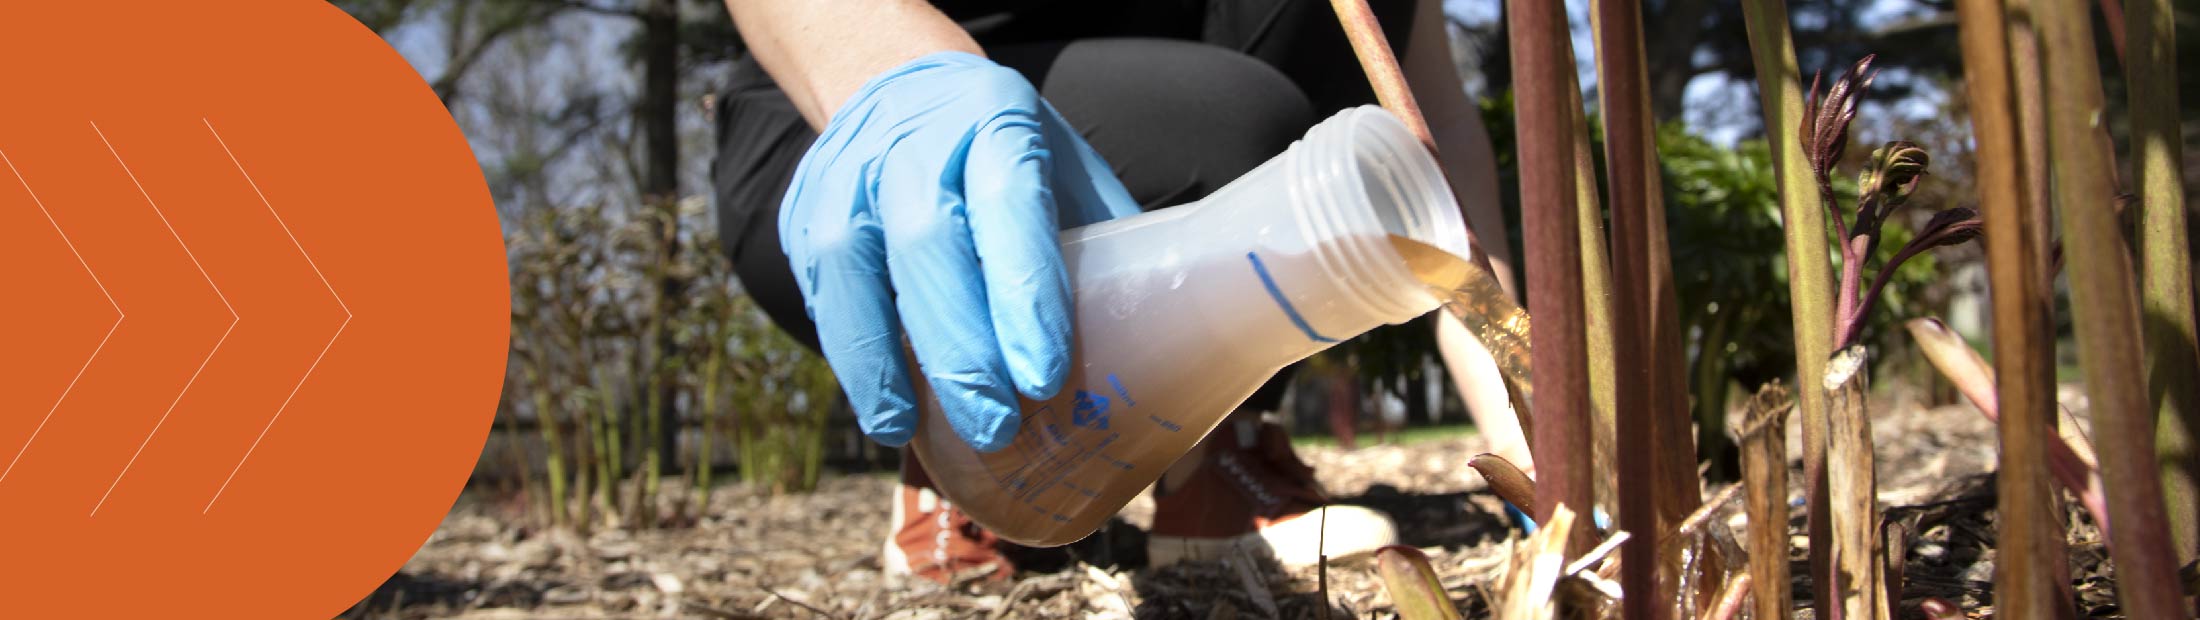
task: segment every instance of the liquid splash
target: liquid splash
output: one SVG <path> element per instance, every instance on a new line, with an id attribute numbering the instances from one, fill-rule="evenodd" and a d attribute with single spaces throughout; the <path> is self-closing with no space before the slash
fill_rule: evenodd
<path id="1" fill-rule="evenodd" d="M 1463 258 L 1431 245 L 1398 235 L 1389 235 L 1389 242 L 1418 280 L 1428 285 L 1449 313 L 1462 322 L 1490 353 L 1510 389 L 1514 407 L 1527 428 L 1527 403 L 1532 402 L 1533 380 L 1531 361 L 1530 316 L 1503 291 L 1495 277 L 1486 270 Z"/>

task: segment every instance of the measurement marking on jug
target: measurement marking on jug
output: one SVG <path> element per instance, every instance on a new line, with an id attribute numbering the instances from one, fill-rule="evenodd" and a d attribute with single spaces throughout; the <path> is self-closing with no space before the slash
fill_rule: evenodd
<path id="1" fill-rule="evenodd" d="M 1169 420 L 1163 418 L 1157 415 L 1149 414 L 1148 416 L 1149 420 L 1164 429 L 1174 433 L 1182 430 L 1181 425 Z"/>
<path id="2" fill-rule="evenodd" d="M 1108 429 L 1110 400 L 1105 396 L 1094 394 L 1089 391 L 1081 389 L 1075 392 L 1072 423 L 1077 426 L 1104 430 Z"/>
<path id="3" fill-rule="evenodd" d="M 1134 464 L 1112 456 L 1100 453 L 1099 457 L 1105 461 L 1109 465 L 1127 471 L 1135 469 Z"/>
<path id="4" fill-rule="evenodd" d="M 1023 485 L 1023 479 L 1020 475 L 1033 465 L 1031 461 L 1021 461 L 1015 468 L 1004 474 L 996 472 L 995 479 L 1000 486 Z M 989 465 L 988 469 L 991 470 L 990 464 L 997 461 L 990 460 L 986 461 Z"/>
<path id="5" fill-rule="evenodd" d="M 1064 481 L 1063 486 L 1087 498 L 1096 498 L 1098 494 L 1096 490 L 1085 487 L 1068 481 Z"/>
<path id="6" fill-rule="evenodd" d="M 1117 394 L 1123 401 L 1127 407 L 1136 407 L 1136 402 L 1127 393 L 1127 391 L 1119 379 L 1115 374 L 1112 373 L 1107 376 L 1107 380 L 1114 389 Z"/>
<path id="7" fill-rule="evenodd" d="M 1037 438 L 1027 433 L 1018 433 L 1011 445 L 1017 450 L 1019 457 L 1018 461 L 1027 463 L 1043 455 L 1048 450 L 1042 445 L 1037 445 Z"/>
<path id="8" fill-rule="evenodd" d="M 1028 488 L 1018 487 L 1016 496 L 1020 499 L 1028 500 L 1046 492 L 1062 481 L 1069 473 L 1090 458 L 1091 453 L 1079 447 L 1077 451 L 1066 456 L 1059 454 L 1051 454 L 1044 460 L 1030 477 L 1039 481 Z"/>
<path id="9" fill-rule="evenodd" d="M 1025 497 L 1037 497 L 1058 484 L 1062 484 L 1072 471 L 1088 462 L 1093 454 L 1088 451 L 1080 451 L 1068 460 L 1048 460 L 1049 467 L 1041 475 L 1042 483 L 1029 490 L 1023 490 Z"/>
<path id="10" fill-rule="evenodd" d="M 1317 332 L 1290 302 L 1268 271 L 1257 253 L 1249 252 L 1245 255 L 1249 260 L 1254 271 L 1271 297 L 1292 323 L 1310 339 L 1319 343 L 1338 343 L 1336 339 L 1324 336 Z"/>

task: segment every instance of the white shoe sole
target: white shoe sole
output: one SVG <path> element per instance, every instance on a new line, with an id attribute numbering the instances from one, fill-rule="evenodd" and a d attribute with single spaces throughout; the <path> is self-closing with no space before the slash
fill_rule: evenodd
<path id="1" fill-rule="evenodd" d="M 1395 524 L 1383 513 L 1361 506 L 1331 505 L 1252 533 L 1226 538 L 1203 538 L 1152 536 L 1147 542 L 1149 566 L 1160 567 L 1186 560 L 1216 560 L 1234 556 L 1241 551 L 1255 555 L 1272 557 L 1288 569 L 1315 566 L 1323 555 L 1334 561 L 1365 555 L 1397 541 Z"/>
<path id="2" fill-rule="evenodd" d="M 882 571 L 889 575 L 906 575 L 913 574 L 913 568 L 906 553 L 897 543 L 898 528 L 906 521 L 907 515 L 901 489 L 896 489 L 891 505 L 889 529 L 882 543 L 881 562 Z M 919 510 L 930 511 L 938 508 L 938 497 L 929 489 L 919 489 Z"/>

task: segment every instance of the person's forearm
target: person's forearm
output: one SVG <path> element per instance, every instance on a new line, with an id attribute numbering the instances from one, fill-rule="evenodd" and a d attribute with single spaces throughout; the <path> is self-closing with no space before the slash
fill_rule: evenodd
<path id="1" fill-rule="evenodd" d="M 1453 60 L 1439 0 L 1423 0 L 1417 5 L 1413 31 L 1401 66 L 1438 148 L 1446 177 L 1468 221 L 1477 234 L 1501 287 L 1517 299 L 1520 293 L 1513 288 L 1510 250 L 1497 182 L 1494 151 L 1476 106 L 1466 97 Z M 1491 450 L 1528 473 L 1535 469 L 1524 433 L 1511 409 L 1507 388 L 1488 350 L 1458 321 L 1440 315 L 1435 328 L 1438 350 L 1458 391 Z"/>
<path id="2" fill-rule="evenodd" d="M 725 0 L 732 18 L 746 45 L 813 127 L 822 127 L 838 108 L 871 77 L 916 58 L 944 50 L 983 54 L 973 39 L 957 24 L 922 0 Z"/>

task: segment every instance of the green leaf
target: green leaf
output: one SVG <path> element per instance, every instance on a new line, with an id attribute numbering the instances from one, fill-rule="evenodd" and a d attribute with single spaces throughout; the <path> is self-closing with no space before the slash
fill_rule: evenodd
<path id="1" fill-rule="evenodd" d="M 1462 616 L 1445 591 L 1427 556 L 1414 547 L 1397 545 L 1379 548 L 1375 554 L 1378 570 L 1400 618 L 1404 620 L 1461 620 Z"/>

